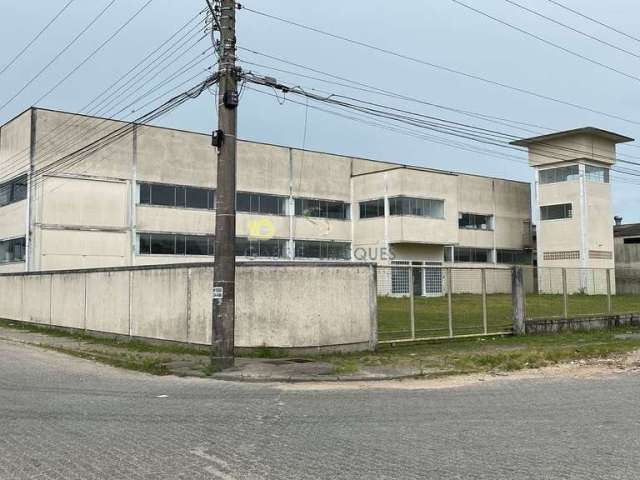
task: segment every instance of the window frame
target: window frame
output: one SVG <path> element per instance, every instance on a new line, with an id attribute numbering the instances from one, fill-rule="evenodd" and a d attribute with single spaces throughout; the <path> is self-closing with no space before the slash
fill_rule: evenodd
<path id="1" fill-rule="evenodd" d="M 26 236 L 20 237 L 8 238 L 0 241 L 0 265 L 4 265 L 14 263 L 21 263 L 26 261 Z M 16 256 L 16 247 L 19 247 L 19 251 L 21 255 Z M 6 255 L 3 259 L 3 251 Z"/>
<path id="2" fill-rule="evenodd" d="M 557 204 L 541 205 L 539 211 L 540 221 L 550 221 L 569 220 L 573 219 L 573 203 L 560 203 L 562 204 Z M 563 207 L 564 211 L 562 214 L 566 216 L 549 218 L 549 214 L 543 215 L 543 210 L 547 212 L 550 207 Z M 543 218 L 546 216 L 548 218 Z"/>
<path id="3" fill-rule="evenodd" d="M 574 165 L 568 165 L 543 169 L 539 170 L 538 177 L 538 184 L 543 185 L 558 183 L 561 183 L 580 180 L 580 167 L 579 163 Z M 560 175 L 561 172 L 566 172 L 571 170 L 571 173 L 569 173 L 565 176 Z M 553 174 L 552 178 L 542 178 L 545 177 L 550 177 L 552 172 Z"/>
<path id="4" fill-rule="evenodd" d="M 215 189 L 204 187 L 185 185 L 138 181 L 137 205 L 148 207 L 173 208 L 189 210 L 208 211 L 215 210 L 217 197 Z M 207 195 L 207 207 L 198 207 L 187 205 L 188 192 L 192 190 L 195 191 L 206 191 Z M 153 188 L 162 188 L 173 189 L 173 203 L 154 203 Z"/>
<path id="5" fill-rule="evenodd" d="M 136 255 L 145 256 L 174 256 L 193 257 L 214 256 L 215 248 L 215 236 L 208 234 L 181 233 L 173 232 L 138 232 L 136 240 Z M 172 236 L 173 249 L 173 253 L 157 253 L 153 251 L 153 236 L 164 236 L 166 241 Z M 187 239 L 196 237 L 206 238 L 207 246 L 206 253 L 199 254 L 195 253 L 187 253 Z M 143 251 L 143 238 L 145 237 L 149 247 Z"/>
<path id="6" fill-rule="evenodd" d="M 333 200 L 304 197 L 294 197 L 293 214 L 295 217 L 306 218 L 304 217 L 315 218 L 323 218 L 333 220 L 339 220 L 343 221 L 352 219 L 350 213 L 351 207 L 351 203 L 338 200 Z M 310 213 L 306 213 L 305 210 L 309 210 L 309 207 L 305 208 L 305 203 L 311 203 L 313 202 L 317 202 L 317 214 Z M 342 216 L 331 216 L 331 206 L 338 206 L 342 208 Z"/>
<path id="7" fill-rule="evenodd" d="M 364 200 L 358 202 L 358 206 L 359 220 L 369 219 L 380 218 L 385 216 L 385 202 L 384 198 L 375 198 L 377 199 Z M 376 215 L 362 215 L 364 207 L 365 213 L 369 207 L 373 210 L 375 204 Z"/>
<path id="8" fill-rule="evenodd" d="M 10 180 L 0 184 L 0 208 L 9 205 L 26 200 L 28 195 L 28 176 L 26 173 L 18 176 Z M 19 186 L 24 187 L 21 194 L 18 199 L 17 191 Z M 6 201 L 2 200 L 3 191 L 6 196 Z"/>
<path id="9" fill-rule="evenodd" d="M 389 216 L 409 216 L 421 218 L 425 218 L 439 220 L 446 220 L 445 203 L 445 199 L 418 197 L 412 197 L 401 195 L 389 197 Z M 434 205 L 438 206 L 437 210 L 440 214 L 436 215 L 430 214 L 434 211 Z"/>
<path id="10" fill-rule="evenodd" d="M 494 214 L 482 214 L 466 212 L 459 212 L 458 221 L 458 228 L 462 230 L 487 231 L 494 231 Z M 485 224 L 488 226 L 484 229 L 476 225 L 481 225 L 477 221 L 472 224 L 465 225 L 461 225 L 464 215 L 472 217 L 473 220 L 477 217 L 484 217 L 486 220 Z"/>
<path id="11" fill-rule="evenodd" d="M 262 215 L 287 216 L 287 207 L 289 199 L 289 196 L 254 192 L 238 191 L 236 194 L 236 212 L 251 215 Z M 268 198 L 270 200 L 275 200 L 278 205 L 278 213 L 268 212 L 263 211 L 262 203 Z M 248 200 L 248 209 L 240 205 L 239 197 L 243 199 L 243 204 Z"/>
<path id="12" fill-rule="evenodd" d="M 330 240 L 316 240 L 298 239 L 294 241 L 294 259 L 317 260 L 335 260 L 346 261 L 351 260 L 351 242 L 336 241 Z M 319 255 L 299 255 L 298 253 L 301 249 L 304 253 L 304 247 L 308 248 L 317 247 Z M 331 256 L 330 253 L 335 248 L 345 249 L 340 253 L 344 254 L 339 256 L 337 255 Z"/>

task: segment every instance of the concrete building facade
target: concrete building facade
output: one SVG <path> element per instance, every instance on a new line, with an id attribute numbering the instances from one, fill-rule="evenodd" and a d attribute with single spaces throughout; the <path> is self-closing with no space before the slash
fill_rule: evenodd
<path id="1" fill-rule="evenodd" d="M 120 122 L 33 107 L 0 128 L 0 272 L 96 268 L 206 261 L 214 254 L 213 246 L 216 175 L 216 151 L 209 135 L 142 125 L 108 145 L 87 153 L 81 160 L 59 169 L 57 161 L 76 152 L 79 148 L 125 125 Z M 531 263 L 531 189 L 529 183 L 396 164 L 245 141 L 238 145 L 237 252 L 240 259 L 337 260 L 373 261 L 383 265 L 457 265 L 507 267 L 514 263 Z M 421 293 L 438 293 L 437 280 L 431 287 L 422 279 Z"/>
<path id="2" fill-rule="evenodd" d="M 569 269 L 568 288 L 570 292 L 607 293 L 606 269 L 613 271 L 615 263 L 610 180 L 610 168 L 614 165 L 616 157 L 616 144 L 634 140 L 608 131 L 587 127 L 515 141 L 514 145 L 527 147 L 529 151 L 529 164 L 535 169 L 535 188 L 536 202 L 539 208 L 539 222 L 537 226 L 537 256 L 540 291 L 556 290 L 561 287 L 560 282 L 552 282 L 549 277 L 557 277 L 560 273 L 557 268 Z M 611 279 L 611 288 L 615 290 L 615 279 Z M 601 275 L 594 275 L 595 268 L 601 270 Z"/>

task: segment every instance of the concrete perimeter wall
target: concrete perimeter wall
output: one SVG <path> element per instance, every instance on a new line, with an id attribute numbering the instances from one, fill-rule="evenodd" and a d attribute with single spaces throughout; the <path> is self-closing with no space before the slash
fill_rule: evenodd
<path id="1" fill-rule="evenodd" d="M 119 335 L 206 345 L 211 345 L 211 324 L 213 269 L 212 264 L 191 264 L 49 272 L 0 274 L 0 318 Z M 269 347 L 299 349 L 337 349 L 360 350 L 374 348 L 377 341 L 375 271 L 371 265 L 347 263 L 255 263 L 239 263 L 237 267 L 235 345 L 240 348 Z"/>

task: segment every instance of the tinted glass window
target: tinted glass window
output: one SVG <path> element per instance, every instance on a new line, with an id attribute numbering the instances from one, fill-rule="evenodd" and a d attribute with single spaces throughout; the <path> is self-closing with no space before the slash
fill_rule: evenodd
<path id="1" fill-rule="evenodd" d="M 176 196 L 175 187 L 171 186 L 159 185 L 152 185 L 151 190 L 151 202 L 155 205 L 172 206 L 176 206 Z"/>
<path id="2" fill-rule="evenodd" d="M 186 191 L 186 206 L 189 208 L 196 208 L 207 209 L 209 204 L 209 199 L 208 201 L 209 193 L 207 189 L 188 188 Z"/>
<path id="3" fill-rule="evenodd" d="M 23 175 L 10 181 L 0 185 L 0 207 L 26 199 L 27 193 L 27 176 Z"/>
<path id="4" fill-rule="evenodd" d="M 540 209 L 540 216 L 541 220 L 548 220 L 563 219 L 572 218 L 572 204 L 559 204 L 555 205 L 542 206 Z"/>
<path id="5" fill-rule="evenodd" d="M 236 202 L 236 207 L 237 211 L 251 213 L 251 195 L 247 193 L 237 193 Z"/>
<path id="6" fill-rule="evenodd" d="M 186 255 L 208 255 L 208 238 L 205 236 L 186 236 L 186 249 L 185 251 Z"/>
<path id="7" fill-rule="evenodd" d="M 139 185 L 140 189 L 140 203 L 143 204 L 150 204 L 151 202 L 151 186 L 152 185 L 143 183 Z"/>
<path id="8" fill-rule="evenodd" d="M 300 240 L 296 240 L 295 245 L 295 257 L 300 258 L 325 259 L 350 259 L 350 244 L 345 242 L 318 241 Z"/>
<path id="9" fill-rule="evenodd" d="M 175 254 L 175 235 L 169 234 L 151 234 L 151 254 L 164 254 L 171 255 Z"/>
<path id="10" fill-rule="evenodd" d="M 390 215 L 398 216 L 401 215 L 410 215 L 434 218 L 444 218 L 444 201 L 435 199 L 427 199 L 407 197 L 395 197 L 389 199 Z"/>
<path id="11" fill-rule="evenodd" d="M 140 204 L 187 208 L 208 209 L 213 209 L 215 206 L 215 190 L 195 187 L 144 183 L 140 183 Z"/>
<path id="12" fill-rule="evenodd" d="M 24 261 L 25 255 L 25 249 L 26 241 L 25 237 L 15 239 L 0 241 L 0 263 L 4 263 Z"/>
<path id="13" fill-rule="evenodd" d="M 367 201 L 359 203 L 360 211 L 360 218 L 372 218 L 377 217 L 384 216 L 384 199 L 378 199 L 376 200 Z"/>

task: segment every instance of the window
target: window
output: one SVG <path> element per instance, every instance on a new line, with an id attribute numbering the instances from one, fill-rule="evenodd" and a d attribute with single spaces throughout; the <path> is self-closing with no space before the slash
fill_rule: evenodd
<path id="1" fill-rule="evenodd" d="M 140 197 L 140 204 L 147 205 L 154 205 L 184 208 L 205 209 L 211 210 L 215 208 L 215 190 L 195 187 L 172 185 L 145 183 L 139 183 Z"/>
<path id="2" fill-rule="evenodd" d="M 287 240 L 279 239 L 251 239 L 244 237 L 237 237 L 235 243 L 235 255 L 243 257 L 287 257 Z"/>
<path id="3" fill-rule="evenodd" d="M 297 198 L 295 201 L 295 215 L 299 216 L 336 219 L 349 219 L 350 207 L 346 202 L 310 199 Z"/>
<path id="4" fill-rule="evenodd" d="M 367 218 L 371 218 L 380 217 L 385 215 L 384 199 L 379 199 L 375 200 L 372 200 L 359 203 L 359 207 L 360 213 L 359 217 L 362 219 Z"/>
<path id="5" fill-rule="evenodd" d="M 350 243 L 346 242 L 323 241 L 295 240 L 295 258 L 302 258 L 327 259 L 344 260 L 348 260 L 351 258 Z"/>
<path id="6" fill-rule="evenodd" d="M 544 206 L 540 207 L 540 216 L 541 220 L 548 220 L 565 219 L 572 218 L 572 204 L 561 204 Z"/>
<path id="7" fill-rule="evenodd" d="M 459 213 L 459 228 L 463 229 L 486 230 L 493 230 L 493 215 L 485 215 L 466 213 Z"/>
<path id="8" fill-rule="evenodd" d="M 492 249 L 485 249 L 469 247 L 454 247 L 454 261 L 464 263 L 470 262 L 477 263 L 492 263 Z"/>
<path id="9" fill-rule="evenodd" d="M 214 255 L 215 241 L 214 236 L 165 233 L 140 233 L 138 236 L 139 254 L 144 255 L 180 255 L 191 256 Z"/>
<path id="10" fill-rule="evenodd" d="M 520 250 L 498 249 L 496 252 L 497 259 L 497 263 L 517 265 L 517 264 L 528 265 L 532 264 L 532 257 L 529 251 Z"/>
<path id="11" fill-rule="evenodd" d="M 444 218 L 444 200 L 405 197 L 395 197 L 389 199 L 390 215 L 410 215 L 441 219 Z"/>
<path id="12" fill-rule="evenodd" d="M 26 199 L 27 193 L 27 176 L 24 175 L 0 185 L 0 207 Z"/>
<path id="13" fill-rule="evenodd" d="M 26 241 L 25 237 L 1 241 L 0 242 L 0 264 L 4 263 L 24 261 L 25 257 Z"/>
<path id="14" fill-rule="evenodd" d="M 542 170 L 539 171 L 539 183 L 542 184 L 556 183 L 570 181 L 579 179 L 579 165 L 570 165 L 572 166 L 561 167 Z"/>
<path id="15" fill-rule="evenodd" d="M 625 238 L 624 240 L 624 244 L 640 244 L 640 237 L 635 237 L 637 238 Z"/>
<path id="16" fill-rule="evenodd" d="M 236 198 L 236 208 L 238 212 L 258 214 L 286 215 L 286 209 L 287 197 L 254 193 L 238 192 Z"/>
<path id="17" fill-rule="evenodd" d="M 609 169 L 604 167 L 598 167 L 589 165 L 585 165 L 585 177 L 586 181 L 597 183 L 609 183 Z"/>

